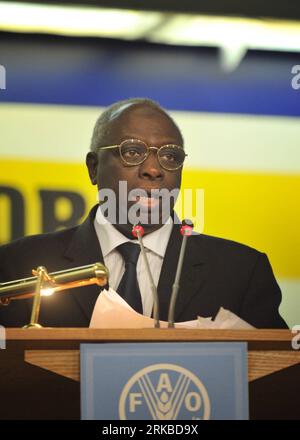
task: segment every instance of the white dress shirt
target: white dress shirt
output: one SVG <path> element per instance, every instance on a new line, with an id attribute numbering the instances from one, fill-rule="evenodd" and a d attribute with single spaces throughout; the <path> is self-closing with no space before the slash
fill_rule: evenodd
<path id="1" fill-rule="evenodd" d="M 118 286 L 125 270 L 125 266 L 122 255 L 115 249 L 120 245 L 126 242 L 138 243 L 137 239 L 131 240 L 122 234 L 110 223 L 105 219 L 99 206 L 95 218 L 94 225 L 102 252 L 105 264 L 109 270 L 109 284 L 111 288 L 117 291 Z M 150 267 L 154 283 L 157 287 L 164 257 L 173 226 L 173 219 L 170 217 L 166 224 L 157 230 L 144 236 L 143 241 Z M 153 307 L 153 299 L 150 287 L 150 284 L 143 259 L 140 253 L 137 264 L 137 277 L 142 299 L 143 310 L 143 314 L 147 316 L 151 316 Z"/>

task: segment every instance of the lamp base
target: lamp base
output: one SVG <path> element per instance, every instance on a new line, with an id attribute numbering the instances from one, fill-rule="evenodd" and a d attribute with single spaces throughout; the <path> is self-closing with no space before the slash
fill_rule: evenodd
<path id="1" fill-rule="evenodd" d="M 40 324 L 36 323 L 30 323 L 22 327 L 25 329 L 36 328 L 43 328 Z"/>

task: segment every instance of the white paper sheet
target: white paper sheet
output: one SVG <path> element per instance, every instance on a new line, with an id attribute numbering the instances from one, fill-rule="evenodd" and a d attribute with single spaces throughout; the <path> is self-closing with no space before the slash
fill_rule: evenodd
<path id="1" fill-rule="evenodd" d="M 90 328 L 101 328 L 105 329 L 114 328 L 154 328 L 154 319 L 140 314 L 130 307 L 128 303 L 116 292 L 111 288 L 108 290 L 104 289 L 99 296 L 96 302 L 93 312 L 90 324 Z M 254 329 L 254 327 L 241 319 L 233 313 L 221 307 L 215 319 L 199 317 L 197 320 L 175 323 L 175 328 L 191 328 L 214 329 Z M 166 328 L 169 324 L 164 321 L 160 321 L 161 328 Z"/>

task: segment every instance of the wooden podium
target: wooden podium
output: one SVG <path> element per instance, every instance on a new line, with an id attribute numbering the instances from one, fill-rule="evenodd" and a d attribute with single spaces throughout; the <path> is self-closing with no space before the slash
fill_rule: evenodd
<path id="1" fill-rule="evenodd" d="M 293 350 L 291 343 L 293 335 L 290 330 L 210 330 L 156 329 L 117 329 L 46 328 L 42 329 L 6 329 L 6 349 L 0 350 L 0 419 L 80 419 L 80 343 L 133 342 L 207 342 L 246 341 L 248 345 L 248 366 L 250 419 L 300 419 L 300 350 Z"/>

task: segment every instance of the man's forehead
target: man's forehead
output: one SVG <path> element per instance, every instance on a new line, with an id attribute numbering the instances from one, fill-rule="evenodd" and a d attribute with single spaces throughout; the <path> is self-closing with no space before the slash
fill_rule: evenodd
<path id="1" fill-rule="evenodd" d="M 126 103 L 112 113 L 109 123 L 109 129 L 107 133 L 106 143 L 117 143 L 127 137 L 134 138 L 139 138 L 151 142 L 148 138 L 151 137 L 155 137 L 155 134 L 161 138 L 161 136 L 165 137 L 168 142 L 182 143 L 182 138 L 178 129 L 170 117 L 162 110 L 153 106 L 142 103 Z M 165 141 L 160 139 L 159 142 L 160 143 Z"/>
<path id="2" fill-rule="evenodd" d="M 111 113 L 109 120 L 112 121 L 116 119 L 126 110 L 134 105 L 134 103 L 125 103 L 119 107 Z"/>
<path id="3" fill-rule="evenodd" d="M 164 126 L 169 126 L 174 127 L 174 123 L 167 113 L 160 109 L 150 105 L 137 103 L 129 103 L 131 104 L 126 104 L 114 112 L 110 121 L 111 125 L 120 129 L 130 124 L 136 125 L 135 124 L 144 122 L 145 120 L 150 121 L 155 121 L 156 124 Z"/>
<path id="4" fill-rule="evenodd" d="M 168 115 L 161 109 L 155 107 L 146 103 L 140 103 L 132 102 L 130 103 L 125 103 L 112 112 L 110 116 L 109 121 L 114 123 L 119 121 L 122 122 L 122 120 L 134 117 L 145 116 L 158 116 L 162 117 L 163 116 L 168 119 L 169 119 Z"/>

